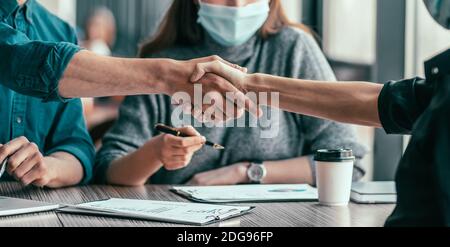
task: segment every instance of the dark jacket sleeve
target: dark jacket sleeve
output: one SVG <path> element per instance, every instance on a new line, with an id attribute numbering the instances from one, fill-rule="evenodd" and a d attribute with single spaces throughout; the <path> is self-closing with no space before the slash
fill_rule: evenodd
<path id="1" fill-rule="evenodd" d="M 422 78 L 414 78 L 406 80 L 388 82 L 384 87 L 380 95 L 378 104 L 380 121 L 388 134 L 410 134 L 414 125 L 417 120 L 423 113 L 430 103 L 433 93 L 433 85 Z"/>

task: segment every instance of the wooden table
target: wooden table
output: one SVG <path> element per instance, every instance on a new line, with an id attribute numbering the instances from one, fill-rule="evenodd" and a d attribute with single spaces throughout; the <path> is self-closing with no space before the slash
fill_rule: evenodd
<path id="1" fill-rule="evenodd" d="M 212 226 L 246 227 L 381 227 L 394 208 L 394 205 L 363 205 L 351 204 L 347 207 L 326 207 L 320 206 L 316 203 L 263 203 L 261 204 L 250 204 L 257 207 L 253 212 L 244 216 L 214 225 Z M 156 200 L 187 201 L 169 191 L 167 186 L 148 186 L 135 188 L 104 186 L 88 186 L 54 190 L 30 188 L 23 188 L 19 183 L 0 183 L 0 195 L 3 196 L 37 200 L 65 204 L 75 204 L 114 197 L 115 198 L 143 199 Z M 120 219 L 104 217 L 97 217 L 49 212 L 36 214 L 6 217 L 0 217 L 0 227 L 42 226 L 47 227 L 143 227 L 149 226 L 166 227 L 181 226 L 171 224 L 145 221 Z"/>

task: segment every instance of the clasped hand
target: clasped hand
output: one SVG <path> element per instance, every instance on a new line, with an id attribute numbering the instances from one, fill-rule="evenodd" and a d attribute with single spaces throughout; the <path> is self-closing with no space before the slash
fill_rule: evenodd
<path id="1" fill-rule="evenodd" d="M 201 122 L 211 122 L 218 123 L 239 118 L 247 111 L 256 117 L 262 116 L 262 111 L 258 106 L 246 93 L 247 91 L 245 86 L 248 78 L 247 69 L 228 62 L 217 56 L 211 56 L 211 57 L 196 59 L 185 62 L 183 68 L 191 71 L 190 80 L 189 84 L 176 85 L 172 94 L 173 103 L 179 105 L 183 105 L 183 111 L 191 113 L 195 118 Z M 193 84 L 202 84 L 201 96 L 202 100 L 202 105 L 195 105 L 193 99 L 197 96 L 194 90 Z M 188 102 L 184 102 L 181 100 L 177 100 L 176 93 L 178 92 L 188 93 L 192 99 Z M 209 108 L 215 111 L 210 112 L 211 117 L 204 115 Z M 215 103 L 222 102 L 219 104 Z"/>

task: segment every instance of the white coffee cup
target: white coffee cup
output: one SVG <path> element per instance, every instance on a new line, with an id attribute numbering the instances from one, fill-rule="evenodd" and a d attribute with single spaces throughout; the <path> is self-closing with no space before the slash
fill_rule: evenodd
<path id="1" fill-rule="evenodd" d="M 355 158 L 352 151 L 348 149 L 343 149 L 339 150 L 318 150 L 315 156 L 316 166 L 316 180 L 319 196 L 319 204 L 326 206 L 347 206 L 350 200 L 353 172 Z"/>

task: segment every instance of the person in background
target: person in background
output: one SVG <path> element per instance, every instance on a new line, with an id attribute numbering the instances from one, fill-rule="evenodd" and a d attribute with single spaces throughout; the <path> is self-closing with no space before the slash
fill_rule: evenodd
<path id="1" fill-rule="evenodd" d="M 81 44 L 82 46 L 95 53 L 101 55 L 108 56 L 112 56 L 112 49 L 116 40 L 116 35 L 117 31 L 116 22 L 114 15 L 108 8 L 104 7 L 100 7 L 95 10 L 88 18 L 86 22 L 85 31 L 85 40 Z"/>
<path id="2" fill-rule="evenodd" d="M 384 85 L 366 82 L 341 82 L 339 86 L 332 82 L 304 80 L 274 76 L 265 74 L 247 74 L 231 69 L 219 63 L 198 64 L 199 71 L 191 79 L 194 83 L 208 82 L 208 78 L 202 79 L 206 73 L 214 73 L 222 76 L 243 91 L 264 92 L 280 92 L 280 109 L 342 122 L 378 127 L 382 127 L 389 134 L 412 134 L 411 140 L 400 162 L 396 177 L 396 181 L 398 198 L 396 208 L 386 222 L 386 226 L 450 226 L 450 78 L 450 48 L 425 62 L 425 78 L 418 77 L 389 82 Z M 450 29 L 450 0 L 424 0 L 424 3 L 432 17 L 445 29 Z"/>
<path id="3" fill-rule="evenodd" d="M 170 98 L 162 95 L 130 97 L 126 98 L 121 108 L 118 122 L 103 140 L 103 146 L 97 155 L 96 170 L 98 181 L 113 184 L 135 186 L 147 183 L 162 184 L 221 185 L 231 185 L 245 183 L 302 183 L 315 184 L 315 165 L 312 157 L 315 151 L 324 148 L 352 148 L 358 159 L 354 172 L 354 179 L 358 180 L 365 174 L 359 163 L 366 150 L 358 143 L 353 127 L 319 119 L 290 113 L 277 111 L 265 126 L 277 126 L 278 132 L 273 132 L 273 137 L 264 139 L 260 134 L 267 130 L 260 125 L 251 128 L 248 123 L 243 127 L 225 127 L 209 128 L 205 126 L 196 130 L 191 127 L 180 128 L 179 130 L 195 137 L 181 138 L 162 134 L 153 130 L 155 124 L 177 125 L 171 122 L 171 116 L 174 110 Z M 308 28 L 300 24 L 293 23 L 288 20 L 279 0 L 254 0 L 234 1 L 212 0 L 175 0 L 164 20 L 155 38 L 142 46 L 141 57 L 162 57 L 185 60 L 216 54 L 232 62 L 247 68 L 249 72 L 259 72 L 283 76 L 321 80 L 335 80 L 334 74 Z M 207 148 L 202 149 L 205 138 L 224 145 L 226 149 L 222 152 Z M 209 74 L 204 79 L 204 85 L 213 81 L 224 82 L 219 77 Z M 270 110 L 266 107 L 263 114 L 267 116 Z M 253 118 L 247 115 L 246 119 Z"/>
<path id="4" fill-rule="evenodd" d="M 93 12 L 87 19 L 85 27 L 85 40 L 81 42 L 81 46 L 99 55 L 107 56 L 111 56 L 116 39 L 117 31 L 116 20 L 113 13 L 107 7 L 99 7 L 93 11 Z M 111 97 L 107 97 L 95 99 L 93 98 L 84 98 L 82 99 L 84 114 L 89 132 L 95 143 L 97 148 L 101 146 L 101 139 L 108 129 L 110 128 L 117 118 L 118 114 L 118 108 L 123 100 L 124 96 L 113 96 Z"/>

